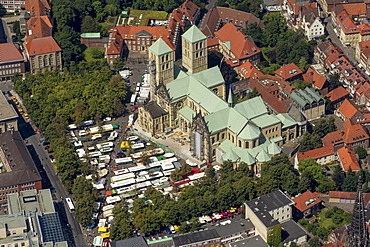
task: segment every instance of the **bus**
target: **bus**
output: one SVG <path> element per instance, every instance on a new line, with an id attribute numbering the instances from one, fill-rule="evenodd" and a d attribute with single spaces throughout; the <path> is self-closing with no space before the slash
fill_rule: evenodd
<path id="1" fill-rule="evenodd" d="M 71 199 L 72 198 L 66 198 L 66 202 L 69 209 L 70 213 L 74 213 L 75 212 L 75 208 L 73 203 Z"/>
<path id="2" fill-rule="evenodd" d="M 111 183 L 113 183 L 124 180 L 132 178 L 135 178 L 135 174 L 131 172 L 125 174 L 114 176 L 113 175 L 110 179 Z"/>

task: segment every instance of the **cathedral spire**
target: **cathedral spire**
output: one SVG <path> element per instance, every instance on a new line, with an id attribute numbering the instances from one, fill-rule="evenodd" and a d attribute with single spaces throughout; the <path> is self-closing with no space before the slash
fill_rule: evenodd
<path id="1" fill-rule="evenodd" d="M 362 192 L 362 178 L 363 177 L 359 176 L 358 185 L 355 203 L 354 205 L 352 219 L 347 231 L 347 235 L 346 246 L 357 247 L 369 247 L 368 233 L 366 225 L 366 221 L 364 208 L 364 204 Z"/>
<path id="2" fill-rule="evenodd" d="M 231 87 L 230 86 L 229 90 L 227 102 L 228 102 L 229 107 L 233 107 L 234 106 L 233 101 L 233 96 Z"/>

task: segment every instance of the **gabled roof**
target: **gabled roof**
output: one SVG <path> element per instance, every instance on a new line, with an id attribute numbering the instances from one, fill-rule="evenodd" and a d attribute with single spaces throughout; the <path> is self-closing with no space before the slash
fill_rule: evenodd
<path id="1" fill-rule="evenodd" d="M 199 14 L 200 10 L 200 8 L 195 4 L 191 1 L 190 0 L 186 0 L 186 1 L 182 3 L 178 9 L 181 12 L 186 16 L 187 16 L 188 20 L 193 21 L 198 14 Z"/>
<path id="2" fill-rule="evenodd" d="M 348 147 L 342 147 L 337 151 L 339 160 L 341 164 L 344 171 L 348 171 L 350 167 L 352 170 L 353 171 L 358 171 L 361 169 L 358 162 L 355 154 L 352 148 Z"/>
<path id="3" fill-rule="evenodd" d="M 340 99 L 344 97 L 349 96 L 349 92 L 342 86 L 339 87 L 334 89 L 324 96 L 328 97 L 331 102 L 335 102 Z"/>
<path id="4" fill-rule="evenodd" d="M 240 158 L 231 148 L 230 150 L 223 155 L 222 158 L 224 161 L 231 160 L 229 161 L 235 162 Z"/>
<path id="5" fill-rule="evenodd" d="M 249 119 L 253 119 L 254 118 L 268 113 L 268 112 L 261 97 L 260 96 L 247 100 L 240 103 L 236 104 L 234 108 L 244 116 Z"/>
<path id="6" fill-rule="evenodd" d="M 323 100 L 323 98 L 322 96 L 317 94 L 312 88 L 307 87 L 303 90 L 301 90 L 301 89 L 290 94 L 290 98 L 298 104 L 301 108 L 305 107 L 305 106 L 316 102 L 316 103 Z"/>
<path id="7" fill-rule="evenodd" d="M 48 17 L 46 16 L 32 16 L 27 22 L 28 36 L 27 34 L 26 40 L 29 41 L 32 39 L 45 37 L 50 36 L 52 35 L 51 30 L 53 26 L 52 25 Z"/>
<path id="8" fill-rule="evenodd" d="M 25 7 L 26 11 L 30 13 L 30 15 L 35 16 L 44 16 L 48 15 L 48 14 L 51 9 L 51 8 L 47 0 L 28 0 L 26 1 L 25 2 Z"/>
<path id="9" fill-rule="evenodd" d="M 221 24 L 231 22 L 237 26 L 244 27 L 248 25 L 253 23 L 257 23 L 260 27 L 264 27 L 262 23 L 258 18 L 251 14 L 246 12 L 233 9 L 224 7 L 214 7 L 208 11 L 205 16 L 201 23 L 201 27 L 200 28 L 205 35 L 209 37 L 213 37 L 215 32 L 220 28 Z"/>
<path id="10" fill-rule="evenodd" d="M 275 74 L 276 75 L 281 77 L 286 80 L 296 76 L 302 74 L 302 72 L 294 63 L 290 63 L 290 64 L 283 66 L 279 69 L 274 72 Z"/>
<path id="11" fill-rule="evenodd" d="M 235 55 L 237 59 L 243 59 L 254 55 L 260 52 L 260 49 L 252 42 L 250 37 L 246 36 L 240 31 L 237 29 L 235 25 L 231 23 L 226 23 L 221 29 L 216 32 L 215 31 L 215 36 L 221 41 L 227 44 L 229 50 Z"/>
<path id="12" fill-rule="evenodd" d="M 307 158 L 318 159 L 329 156 L 329 155 L 333 155 L 335 154 L 335 150 L 333 145 L 329 145 L 331 146 L 326 146 L 308 151 L 306 152 L 302 152 L 297 154 L 298 161 L 302 160 Z"/>
<path id="13" fill-rule="evenodd" d="M 159 38 L 158 40 L 151 45 L 148 49 L 156 55 L 159 56 L 169 53 L 173 51 L 166 43 L 167 42 L 164 42 L 162 38 Z"/>
<path id="14" fill-rule="evenodd" d="M 236 68 L 239 73 L 245 78 L 257 78 L 260 76 L 264 75 L 256 66 L 249 61 L 247 61 L 241 65 L 240 66 Z"/>
<path id="15" fill-rule="evenodd" d="M 0 64 L 2 63 L 16 61 L 24 61 L 24 58 L 21 51 L 16 47 L 14 43 L 4 43 L 0 44 Z"/>
<path id="16" fill-rule="evenodd" d="M 186 31 L 186 32 L 181 36 L 187 40 L 192 43 L 195 43 L 205 39 L 207 39 L 207 37 L 201 32 L 197 26 L 194 25 Z"/>
<path id="17" fill-rule="evenodd" d="M 49 36 L 47 37 L 39 38 L 31 40 L 31 41 L 26 44 L 27 51 L 30 57 L 31 56 L 43 54 L 54 52 L 58 52 L 62 50 L 61 49 L 53 37 Z"/>
<path id="18" fill-rule="evenodd" d="M 261 150 L 256 157 L 256 159 L 260 162 L 265 162 L 270 160 L 271 158 L 271 157 L 265 150 Z"/>
<path id="19" fill-rule="evenodd" d="M 308 190 L 302 194 L 296 197 L 292 198 L 293 202 L 296 204 L 293 206 L 301 212 L 303 212 L 316 205 L 322 202 L 323 201 L 319 198 L 319 194 L 315 192 L 316 193 L 312 193 L 312 192 Z"/>
<path id="20" fill-rule="evenodd" d="M 268 151 L 269 154 L 271 155 L 275 155 L 280 154 L 282 150 L 275 142 L 271 142 L 271 144 L 267 147 Z"/>
<path id="21" fill-rule="evenodd" d="M 356 125 L 351 125 L 347 126 L 347 128 L 328 133 L 322 140 L 325 147 L 326 146 L 337 145 L 342 143 L 349 144 L 364 141 L 369 139 L 369 136 L 367 132 L 364 127 L 360 124 L 354 124 Z"/>
<path id="22" fill-rule="evenodd" d="M 351 103 L 348 99 L 345 99 L 338 109 L 338 111 L 339 111 L 343 114 L 346 119 L 350 119 L 358 112 L 359 112 L 357 108 L 352 104 Z"/>
<path id="23" fill-rule="evenodd" d="M 325 87 L 323 86 L 327 86 L 326 81 L 327 83 L 327 79 L 311 68 L 310 67 L 304 75 L 303 73 L 303 80 L 308 82 L 312 82 L 316 88 L 320 89 L 321 90 Z"/>

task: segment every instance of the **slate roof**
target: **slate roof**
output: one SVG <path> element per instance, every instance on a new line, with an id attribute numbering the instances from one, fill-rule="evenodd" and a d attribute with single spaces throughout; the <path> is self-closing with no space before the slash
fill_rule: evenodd
<path id="1" fill-rule="evenodd" d="M 155 102 L 152 101 L 145 105 L 144 106 L 146 111 L 148 111 L 152 118 L 157 118 L 167 114 L 167 112 L 163 110 L 160 106 L 155 103 Z"/>
<path id="2" fill-rule="evenodd" d="M 177 236 L 173 237 L 173 241 L 175 245 L 175 246 L 179 246 L 193 244 L 201 242 L 208 240 L 217 239 L 221 238 L 215 229 L 210 229 L 212 230 L 207 230 L 190 233 Z"/>
<path id="3" fill-rule="evenodd" d="M 186 31 L 182 36 L 184 38 L 190 42 L 193 43 L 203 40 L 208 38 L 201 32 L 197 26 L 194 25 Z"/>
<path id="4" fill-rule="evenodd" d="M 230 243 L 230 247 L 246 247 L 244 246 L 253 247 L 269 247 L 269 246 L 263 239 L 260 235 L 259 235 L 240 240 L 236 242 Z"/>
<path id="5" fill-rule="evenodd" d="M 282 228 L 282 239 L 284 243 L 288 243 L 295 240 L 307 235 L 304 229 L 298 224 L 292 220 L 290 220 L 281 224 Z"/>
<path id="6" fill-rule="evenodd" d="M 281 190 L 278 190 L 254 199 L 247 202 L 246 203 L 252 210 L 255 214 L 263 223 L 266 227 L 269 227 L 274 226 L 279 224 L 279 222 L 278 221 L 273 219 L 269 213 L 271 211 L 287 205 L 293 205 L 294 203 L 291 199 L 284 194 Z"/>
<path id="7" fill-rule="evenodd" d="M 142 236 L 138 237 L 135 237 L 127 239 L 115 241 L 114 242 L 110 242 L 110 246 L 113 247 L 147 247 L 149 246 L 146 241 L 144 237 Z"/>
<path id="8" fill-rule="evenodd" d="M 41 181 L 41 177 L 30 154 L 27 149 L 19 132 L 15 131 L 8 131 L 0 134 L 0 147 L 5 154 L 12 170 L 5 173 L 0 173 L 1 187 L 4 187 L 14 185 L 18 185 L 33 182 Z"/>
<path id="9" fill-rule="evenodd" d="M 173 51 L 166 43 L 167 42 L 164 42 L 162 38 L 159 38 L 158 40 L 151 45 L 148 49 L 156 55 L 159 56 L 169 53 Z"/>

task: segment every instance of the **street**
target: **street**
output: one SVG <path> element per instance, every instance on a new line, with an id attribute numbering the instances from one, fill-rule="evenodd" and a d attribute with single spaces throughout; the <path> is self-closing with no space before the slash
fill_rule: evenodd
<path id="1" fill-rule="evenodd" d="M 334 29 L 332 18 L 332 16 L 325 18 L 326 26 L 326 30 L 333 44 L 334 44 L 339 48 L 341 49 L 348 59 L 357 69 L 361 74 L 363 76 L 368 80 L 370 80 L 370 77 L 365 73 L 364 73 L 362 69 L 358 67 L 358 63 L 355 57 L 355 52 L 353 48 L 351 47 L 344 46 L 338 36 L 338 35 Z"/>
<path id="2" fill-rule="evenodd" d="M 68 241 L 69 246 L 73 246 L 82 247 L 86 246 L 82 232 L 79 224 L 76 220 L 74 215 L 69 212 L 68 208 L 64 202 L 65 197 L 69 197 L 65 191 L 63 186 L 61 182 L 54 169 L 53 165 L 50 160 L 47 153 L 42 146 L 39 141 L 41 137 L 40 134 L 35 134 L 35 130 L 31 126 L 29 123 L 25 123 L 22 117 L 19 122 L 19 129 L 34 160 L 43 179 L 43 186 L 47 186 L 52 188 L 56 199 L 56 209 L 64 209 L 65 212 L 58 210 L 61 220 L 62 225 L 66 227 L 70 226 L 72 231 L 73 240 Z M 67 217 L 68 221 L 66 221 L 65 216 Z M 67 228 L 62 230 L 68 230 Z"/>

